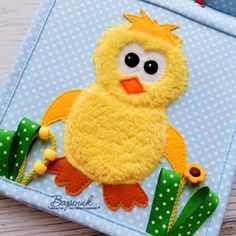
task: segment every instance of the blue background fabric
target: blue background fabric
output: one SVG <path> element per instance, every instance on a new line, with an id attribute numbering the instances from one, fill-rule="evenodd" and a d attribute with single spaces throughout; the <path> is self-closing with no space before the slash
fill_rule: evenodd
<path id="1" fill-rule="evenodd" d="M 188 61 L 189 73 L 189 86 L 185 95 L 168 107 L 168 115 L 170 122 L 178 128 L 186 139 L 188 151 L 188 162 L 200 162 L 206 169 L 208 174 L 206 184 L 218 193 L 220 198 L 220 203 L 216 212 L 195 235 L 201 236 L 205 235 L 210 236 L 218 235 L 235 171 L 236 162 L 235 158 L 236 150 L 235 124 L 236 110 L 236 44 L 234 28 L 223 29 L 224 24 L 236 25 L 236 18 L 206 8 L 202 11 L 206 14 L 199 13 L 199 8 L 196 4 L 190 5 L 188 0 L 182 2 L 186 8 L 181 9 L 177 3 L 173 4 L 173 0 L 163 1 L 118 0 L 93 0 L 85 1 L 67 0 L 43 0 L 29 31 L 16 57 L 4 86 L 1 90 L 0 110 L 1 128 L 14 130 L 23 116 L 39 122 L 45 109 L 53 98 L 63 91 L 73 88 L 86 88 L 94 79 L 94 73 L 92 61 L 92 55 L 97 41 L 105 30 L 111 25 L 125 21 L 121 15 L 125 12 L 130 12 L 138 14 L 141 7 L 153 18 L 157 18 L 161 22 L 177 23 L 182 27 L 176 32 L 184 38 L 183 47 Z M 150 203 L 147 208 L 136 208 L 131 212 L 127 213 L 122 210 L 115 212 L 110 211 L 104 204 L 101 186 L 93 183 L 79 196 L 71 197 L 65 194 L 64 188 L 55 186 L 52 175 L 46 175 L 31 182 L 28 186 L 24 187 L 0 177 L 0 192 L 10 197 L 73 221 L 81 223 L 106 233 L 114 235 L 144 235 L 158 176 L 161 168 L 165 167 L 170 168 L 169 164 L 163 159 L 151 176 L 146 179 L 141 183 L 149 197 Z M 90 195 L 94 195 L 94 205 L 100 207 L 99 210 L 53 210 L 49 208 L 55 194 L 60 195 L 65 199 L 86 200 Z M 31 169 L 32 165 L 36 159 L 42 159 L 42 154 L 47 145 L 43 142 L 37 141 L 30 154 L 27 171 Z M 59 140 L 59 154 L 63 156 L 61 145 L 63 122 L 59 122 L 51 126 Z M 191 188 L 186 188 L 182 197 L 179 212 L 191 194 Z M 186 10 L 189 7 L 192 13 L 190 17 Z M 212 17 L 218 19 L 220 21 L 212 21 Z"/>
<path id="2" fill-rule="evenodd" d="M 227 14 L 229 14 L 233 16 L 236 16 L 236 1 L 234 0 L 205 0 L 204 3 L 207 6 L 211 7 L 215 9 L 223 12 Z"/>

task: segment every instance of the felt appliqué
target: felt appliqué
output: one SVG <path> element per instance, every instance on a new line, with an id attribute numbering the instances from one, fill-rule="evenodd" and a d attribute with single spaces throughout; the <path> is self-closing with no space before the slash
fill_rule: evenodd
<path id="1" fill-rule="evenodd" d="M 149 18 L 149 17 L 144 10 L 140 10 L 140 16 L 138 16 L 130 14 L 124 14 L 125 18 L 133 24 L 130 28 L 132 30 L 137 30 L 142 31 L 155 36 L 158 37 L 162 37 L 164 40 L 169 41 L 174 44 L 178 44 L 182 41 L 181 37 L 180 37 L 172 32 L 171 31 L 175 29 L 179 28 L 179 26 L 175 24 L 158 24 L 157 20 L 153 20 Z"/>
<path id="2" fill-rule="evenodd" d="M 138 78 L 128 78 L 130 79 L 125 79 L 121 81 L 121 83 L 128 95 L 129 94 L 135 94 L 144 92 L 143 86 L 142 85 L 139 81 Z"/>
<path id="3" fill-rule="evenodd" d="M 66 192 L 70 195 L 76 195 L 82 192 L 91 182 L 91 180 L 79 171 L 69 164 L 65 157 L 61 158 L 59 158 L 53 162 L 48 165 L 48 173 L 55 174 L 56 174 L 55 181 L 55 183 L 59 186 L 65 186 L 65 188 Z"/>
<path id="4" fill-rule="evenodd" d="M 127 211 L 131 211 L 135 205 L 142 207 L 146 207 L 148 204 L 148 197 L 139 184 L 128 184 L 124 185 L 104 185 L 103 188 L 103 192 L 104 200 L 106 204 L 110 209 L 115 211 L 119 209 L 121 207 Z"/>
<path id="5" fill-rule="evenodd" d="M 65 119 L 69 113 L 72 105 L 81 92 L 81 90 L 77 89 L 75 90 L 71 90 L 64 92 L 61 94 L 56 98 L 53 101 L 49 106 L 44 114 L 42 119 L 41 121 L 41 125 L 47 125 L 59 120 Z"/>
<path id="6" fill-rule="evenodd" d="M 165 146 L 163 154 L 168 160 L 172 166 L 174 170 L 180 173 L 183 173 L 184 171 L 187 159 L 187 154 L 186 147 L 184 139 L 180 133 L 175 127 L 170 124 L 168 124 L 167 129 L 167 137 Z"/>

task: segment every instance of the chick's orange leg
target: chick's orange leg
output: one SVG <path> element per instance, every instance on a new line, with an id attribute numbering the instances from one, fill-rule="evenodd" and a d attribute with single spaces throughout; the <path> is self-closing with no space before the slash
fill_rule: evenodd
<path id="1" fill-rule="evenodd" d="M 63 157 L 57 159 L 49 164 L 47 169 L 48 173 L 55 174 L 56 174 L 55 183 L 59 186 L 65 186 L 66 193 L 70 195 L 76 195 L 82 192 L 92 181 L 91 179 L 90 179 L 81 172 L 73 167 L 67 160 L 65 157 Z"/>
<path id="2" fill-rule="evenodd" d="M 54 99 L 48 107 L 45 112 L 43 116 L 40 124 L 45 126 L 55 122 L 59 120 L 63 120 L 64 119 L 67 117 L 74 102 L 81 92 L 82 91 L 78 89 L 74 89 L 74 90 L 65 91 Z"/>
<path id="3" fill-rule="evenodd" d="M 111 210 L 115 211 L 119 209 L 120 207 L 124 209 L 126 211 L 131 211 L 135 205 L 139 206 L 140 207 L 146 207 L 148 204 L 148 198 L 146 194 L 142 188 L 141 188 L 140 184 L 136 183 L 136 184 L 113 185 L 108 185 L 104 184 L 103 187 L 103 194 L 104 200 L 106 204 Z"/>

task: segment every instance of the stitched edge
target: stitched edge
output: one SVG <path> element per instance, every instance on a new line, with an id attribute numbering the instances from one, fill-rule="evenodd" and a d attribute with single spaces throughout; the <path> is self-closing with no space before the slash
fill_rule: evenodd
<path id="1" fill-rule="evenodd" d="M 13 98 L 21 80 L 25 70 L 34 51 L 42 33 L 48 19 L 50 15 L 55 4 L 56 0 L 50 0 L 48 3 L 49 5 L 46 13 L 45 16 L 41 17 L 43 18 L 43 23 L 38 23 L 37 28 L 39 27 L 39 30 L 34 32 L 35 36 L 32 40 L 32 44 L 30 48 L 29 47 L 29 52 L 30 53 L 26 54 L 25 60 L 22 64 L 22 69 L 17 76 L 19 78 L 15 81 L 17 82 L 13 81 L 14 82 L 14 86 L 12 90 L 11 89 L 12 88 L 7 88 L 7 90 L 1 95 L 6 95 L 7 92 L 7 95 L 10 89 L 11 91 L 9 97 L 8 95 L 6 100 L 5 98 L 4 101 L 2 105 L 3 107 L 3 109 L 1 109 L 0 118 L 0 125 L 8 109 Z M 24 42 L 27 38 L 30 32 L 30 30 L 29 30 L 26 36 L 23 41 Z M 38 9 L 38 14 L 43 4 L 42 2 Z M 19 50 L 19 51 L 23 50 L 23 42 Z M 13 70 L 13 69 L 16 65 L 13 64 L 11 70 Z M 31 25 L 29 29 L 33 29 L 32 28 L 32 22 Z M 11 79 L 10 77 L 8 78 L 5 79 L 7 80 Z"/>
<path id="2" fill-rule="evenodd" d="M 48 18 L 55 4 L 56 0 L 52 0 L 52 2 L 47 13 L 46 17 L 40 30 L 39 29 L 39 33 L 36 37 L 36 40 L 33 45 L 28 56 L 21 72 L 14 88 L 9 98 L 9 100 L 4 102 L 5 107 L 0 115 L 0 124 L 1 124 L 4 117 L 11 102 L 13 98 L 23 74 L 32 55 L 43 30 L 46 24 Z M 221 184 L 225 169 L 231 149 L 236 129 L 236 125 L 235 125 L 231 138 L 229 147 L 224 163 L 220 179 L 218 185 L 217 190 L 217 194 L 221 185 Z M 170 9 L 164 7 L 157 4 L 152 3 L 145 0 L 140 0 L 145 3 L 160 7 L 166 10 L 170 11 L 174 13 L 182 16 L 192 21 L 194 21 L 202 25 L 204 25 L 210 28 L 212 28 L 212 27 L 204 24 L 188 17 L 180 13 L 174 11 Z M 147 235 L 146 234 L 123 225 L 115 221 L 113 222 L 121 226 L 126 227 L 129 229 L 139 233 L 143 235 Z M 108 220 L 108 221 L 112 223 L 112 221 L 111 220 L 96 214 L 93 214 L 96 216 L 102 219 Z M 210 228 L 211 220 L 213 218 L 210 218 L 206 231 L 206 235 L 208 234 L 209 226 Z M 234 36 L 215 28 L 212 29 L 214 29 L 220 32 L 230 36 Z M 47 195 L 39 191 L 34 190 L 34 191 L 44 195 L 46 196 L 50 196 L 52 195 Z M 33 191 L 29 188 L 24 187 L 24 188 Z"/>
<path id="3" fill-rule="evenodd" d="M 220 186 L 221 186 L 223 177 L 225 172 L 226 166 L 227 165 L 230 153 L 231 153 L 232 147 L 233 144 L 236 131 L 236 126 L 235 124 L 231 138 L 227 152 L 224 162 L 224 165 L 223 165 L 220 177 L 217 187 L 217 189 L 216 193 L 219 194 Z M 213 217 L 211 217 L 208 222 L 208 224 L 206 230 L 206 236 L 208 235 L 209 229 L 211 224 L 212 218 Z M 233 183 L 234 182 L 231 182 L 231 186 Z"/>
<path id="4" fill-rule="evenodd" d="M 108 221 L 110 223 L 112 223 L 124 228 L 128 230 L 132 231 L 141 235 L 146 235 L 148 234 L 135 228 L 129 227 L 129 226 L 106 217 L 106 216 L 94 213 L 94 212 L 87 210 L 83 210 L 87 213 L 97 217 L 98 218 Z M 0 177 L 0 182 L 2 181 L 7 183 L 8 184 L 13 185 L 28 191 L 32 192 L 37 193 L 46 197 L 52 198 L 54 195 L 39 191 L 39 190 L 31 188 L 28 186 L 23 186 L 21 185 L 4 178 Z M 57 214 L 58 215 L 61 217 L 68 218 L 70 221 L 73 220 L 73 219 L 66 216 L 65 215 Z M 43 208 L 40 206 L 41 209 L 52 214 L 54 213 L 50 211 L 47 211 L 46 210 L 46 208 Z M 16 199 L 14 200 L 20 201 L 24 200 L 22 201 L 26 203 L 27 203 L 27 201 L 26 201 L 23 199 Z M 31 203 L 33 207 L 37 207 L 37 205 L 31 202 L 28 202 L 30 205 Z M 101 230 L 105 231 L 104 228 L 97 228 L 97 230 Z M 2 192 L 6 195 L 8 196 L 10 195 L 5 192 Z M 81 222 L 78 220 L 74 221 L 75 223 Z M 15 199 L 13 198 L 15 197 L 11 197 L 11 198 Z"/>

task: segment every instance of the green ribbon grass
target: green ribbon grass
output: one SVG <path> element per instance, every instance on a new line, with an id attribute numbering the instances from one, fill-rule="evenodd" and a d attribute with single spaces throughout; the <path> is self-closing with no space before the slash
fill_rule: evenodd
<path id="1" fill-rule="evenodd" d="M 150 235 L 169 236 L 192 236 L 200 227 L 212 214 L 214 212 L 218 205 L 219 200 L 217 194 L 212 191 L 209 187 L 203 187 L 196 191 L 190 198 L 182 211 L 174 224 L 168 232 L 168 225 L 170 221 L 171 214 L 175 204 L 175 200 L 178 194 L 178 190 L 180 187 L 181 179 L 181 175 L 175 171 L 171 170 L 162 169 L 157 183 L 156 188 L 149 219 L 146 230 Z"/>
<path id="2" fill-rule="evenodd" d="M 37 136 L 40 125 L 24 117 L 19 124 L 16 132 L 7 130 L 0 130 L 0 176 L 8 178 L 12 180 L 16 180 L 18 174 L 24 160 L 26 160 L 28 152 L 31 148 L 33 142 Z"/>
<path id="3" fill-rule="evenodd" d="M 171 230 L 168 234 L 168 236 L 177 236 L 175 235 L 184 236 L 193 235 L 200 227 L 213 213 L 217 207 L 218 205 L 219 200 L 217 194 L 212 191 L 209 187 L 203 187 L 194 193 L 187 203 L 176 221 Z"/>
<path id="4" fill-rule="evenodd" d="M 146 231 L 147 232 L 152 235 L 166 235 L 167 230 L 172 210 L 174 206 L 175 198 L 177 194 L 179 186 L 181 179 L 181 175 L 178 173 L 171 170 L 163 169 L 162 169 L 157 183 L 151 211 Z"/>

